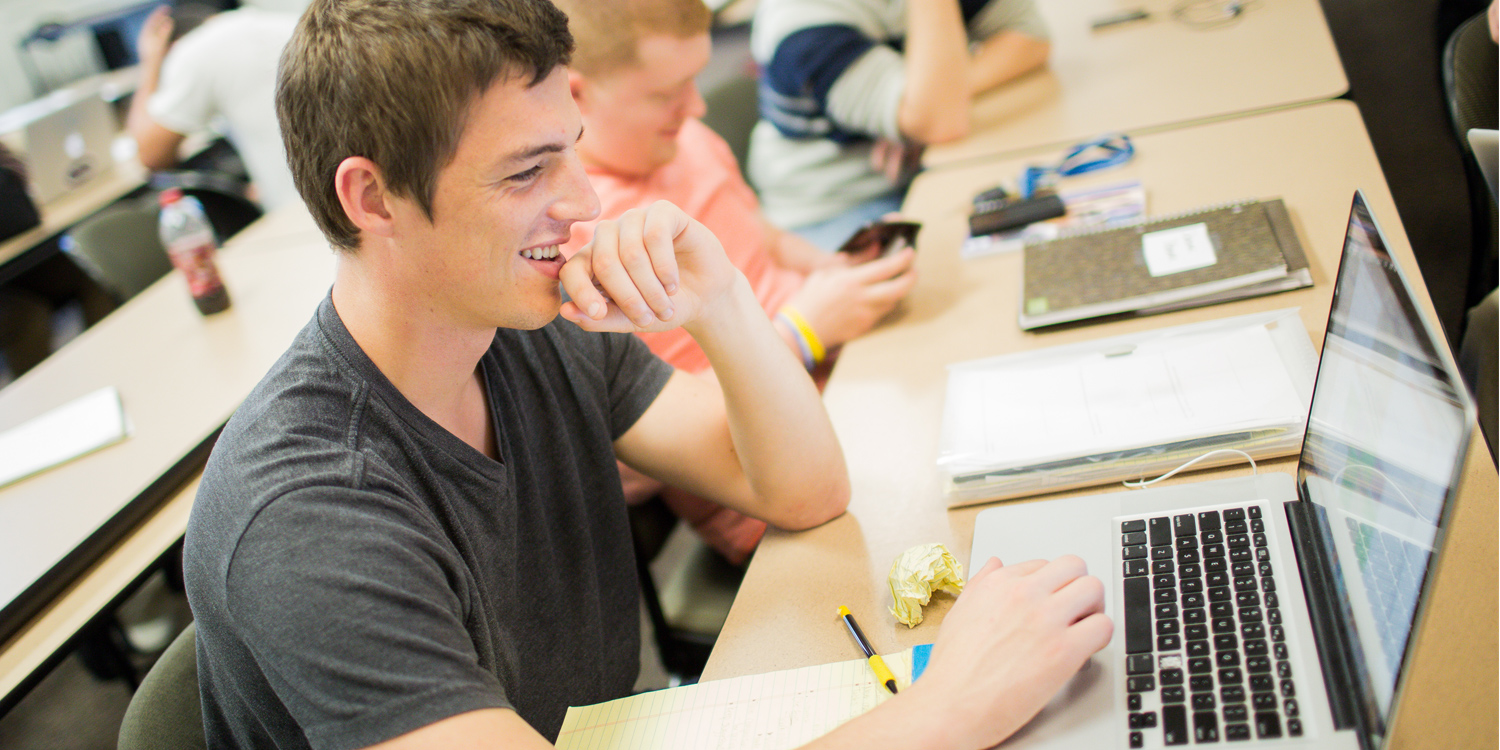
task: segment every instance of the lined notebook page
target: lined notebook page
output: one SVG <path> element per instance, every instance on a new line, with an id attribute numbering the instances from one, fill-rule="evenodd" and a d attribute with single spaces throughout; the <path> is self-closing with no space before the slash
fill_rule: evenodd
<path id="1" fill-rule="evenodd" d="M 591 706 L 569 708 L 555 745 L 562 750 L 783 750 L 807 743 L 892 697 L 877 682 L 864 658 L 847 661 L 697 684 L 641 694 Z M 903 689 L 911 683 L 911 649 L 882 657 Z"/>

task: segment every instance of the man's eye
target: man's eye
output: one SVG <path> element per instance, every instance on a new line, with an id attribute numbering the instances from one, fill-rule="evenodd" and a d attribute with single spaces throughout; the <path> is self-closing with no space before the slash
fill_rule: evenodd
<path id="1" fill-rule="evenodd" d="M 529 169 L 511 176 L 509 179 L 512 181 L 521 182 L 529 181 L 539 175 L 542 169 L 541 165 L 536 165 Z"/>

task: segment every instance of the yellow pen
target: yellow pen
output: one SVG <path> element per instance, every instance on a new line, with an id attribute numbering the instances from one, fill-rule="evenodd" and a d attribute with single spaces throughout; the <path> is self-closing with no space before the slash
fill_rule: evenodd
<path id="1" fill-rule="evenodd" d="M 893 694 L 897 694 L 897 683 L 895 677 L 879 655 L 875 651 L 855 621 L 847 607 L 839 606 L 839 613 L 865 655 L 870 666 L 879 681 Z"/>

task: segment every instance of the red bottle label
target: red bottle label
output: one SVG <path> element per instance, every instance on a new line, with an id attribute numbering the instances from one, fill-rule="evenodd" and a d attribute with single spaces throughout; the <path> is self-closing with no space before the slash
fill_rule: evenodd
<path id="1" fill-rule="evenodd" d="M 221 288 L 222 284 L 214 262 L 215 247 L 210 241 L 186 248 L 174 247 L 169 249 L 168 254 L 173 265 L 185 275 L 191 295 L 195 298 L 201 298 Z"/>

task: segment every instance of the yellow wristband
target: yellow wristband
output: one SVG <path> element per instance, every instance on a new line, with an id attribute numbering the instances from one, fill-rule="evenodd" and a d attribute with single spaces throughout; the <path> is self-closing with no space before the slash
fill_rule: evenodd
<path id="1" fill-rule="evenodd" d="M 821 364 L 826 356 L 826 349 L 810 325 L 798 310 L 790 305 L 784 305 L 779 311 L 794 325 L 805 340 L 810 350 L 815 365 Z"/>

